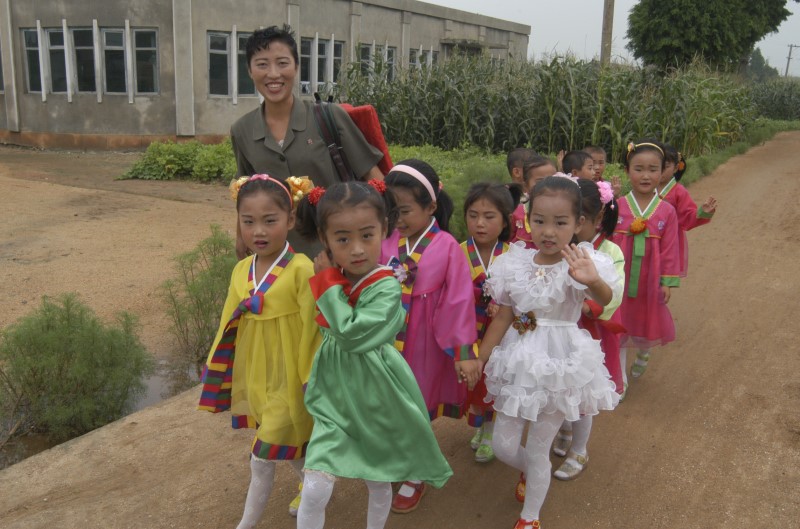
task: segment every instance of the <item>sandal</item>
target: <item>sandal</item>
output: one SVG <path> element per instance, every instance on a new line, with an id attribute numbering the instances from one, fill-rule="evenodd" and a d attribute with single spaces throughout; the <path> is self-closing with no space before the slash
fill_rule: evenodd
<path id="1" fill-rule="evenodd" d="M 481 463 L 486 463 L 492 461 L 495 457 L 491 442 L 492 437 L 491 434 L 484 434 L 482 441 L 476 452 L 475 457 L 475 461 Z"/>
<path id="2" fill-rule="evenodd" d="M 634 378 L 638 378 L 642 376 L 645 372 L 647 368 L 650 357 L 650 353 L 638 351 L 636 357 L 636 358 L 631 368 L 631 376 Z"/>
<path id="3" fill-rule="evenodd" d="M 554 477 L 563 481 L 568 481 L 576 478 L 581 474 L 588 462 L 588 456 L 584 456 L 573 452 L 570 452 L 568 456 L 559 468 L 559 469 L 554 472 Z"/>
<path id="4" fill-rule="evenodd" d="M 625 399 L 626 398 L 629 385 L 627 382 L 624 382 L 623 387 L 623 392 L 620 394 L 619 403 L 622 403 Z"/>
<path id="5" fill-rule="evenodd" d="M 534 520 L 530 521 L 520 518 L 515 524 L 514 529 L 540 529 L 540 523 L 538 520 Z"/>
<path id="6" fill-rule="evenodd" d="M 561 429 L 558 433 L 554 441 L 553 446 L 553 451 L 557 456 L 564 457 L 570 449 L 572 441 L 572 432 Z"/>

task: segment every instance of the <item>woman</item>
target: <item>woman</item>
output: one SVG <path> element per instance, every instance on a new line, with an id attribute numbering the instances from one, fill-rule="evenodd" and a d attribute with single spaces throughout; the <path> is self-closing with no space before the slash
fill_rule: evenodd
<path id="1" fill-rule="evenodd" d="M 231 137 L 239 175 L 244 176 L 261 173 L 266 173 L 280 180 L 293 176 L 309 176 L 316 186 L 328 187 L 339 180 L 328 150 L 318 131 L 313 114 L 313 101 L 295 99 L 293 92 L 299 65 L 297 45 L 289 27 L 285 24 L 282 29 L 275 26 L 255 31 L 246 42 L 246 54 L 249 74 L 264 101 L 260 107 L 241 117 L 231 127 Z M 332 109 L 339 131 L 342 146 L 353 172 L 364 180 L 372 178 L 384 179 L 376 165 L 384 155 L 369 144 L 344 110 L 333 104 Z M 313 258 L 321 246 L 306 242 L 292 232 L 289 240 L 295 250 L 306 254 Z M 242 259 L 245 249 L 237 236 L 237 253 Z"/>

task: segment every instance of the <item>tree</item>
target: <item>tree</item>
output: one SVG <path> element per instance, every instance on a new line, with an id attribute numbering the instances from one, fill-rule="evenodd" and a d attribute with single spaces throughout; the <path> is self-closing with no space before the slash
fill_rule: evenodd
<path id="1" fill-rule="evenodd" d="M 701 3 L 694 0 L 642 0 L 630 10 L 627 37 L 629 41 L 628 48 L 645 63 L 664 68 L 680 66 L 700 57 L 712 66 L 728 69 L 735 69 L 746 65 L 755 44 L 767 34 L 776 31 L 779 26 L 791 13 L 786 7 L 787 0 L 705 0 Z"/>
<path id="2" fill-rule="evenodd" d="M 777 69 L 769 65 L 759 48 L 755 48 L 755 49 L 750 56 L 748 65 L 745 72 L 746 77 L 752 81 L 761 82 L 774 78 L 776 78 L 780 75 Z"/>

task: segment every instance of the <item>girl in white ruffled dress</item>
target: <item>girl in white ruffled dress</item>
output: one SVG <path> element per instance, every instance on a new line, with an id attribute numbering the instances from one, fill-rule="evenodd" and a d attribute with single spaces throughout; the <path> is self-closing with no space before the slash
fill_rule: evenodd
<path id="1" fill-rule="evenodd" d="M 604 307 L 623 286 L 612 260 L 586 243 L 574 244 L 576 234 L 582 225 L 580 186 L 569 177 L 552 176 L 538 183 L 531 192 L 529 219 L 535 250 L 514 245 L 494 262 L 492 276 L 487 282 L 490 293 L 500 308 L 480 345 L 480 361 L 485 364 L 486 385 L 497 412 L 493 446 L 496 457 L 521 471 L 515 497 L 525 504 L 514 529 L 536 529 L 540 528 L 539 515 L 551 480 L 550 447 L 563 421 L 575 421 L 583 415 L 595 415 L 601 410 L 612 410 L 620 400 L 604 363 L 604 355 L 598 342 L 577 326 L 583 301 L 589 297 Z M 530 423 L 526 444 L 522 444 L 523 430 Z"/>

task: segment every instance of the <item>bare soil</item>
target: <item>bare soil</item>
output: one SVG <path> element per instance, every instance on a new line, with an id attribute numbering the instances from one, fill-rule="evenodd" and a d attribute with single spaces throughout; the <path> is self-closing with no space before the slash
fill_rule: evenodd
<path id="1" fill-rule="evenodd" d="M 713 193 L 721 204 L 713 223 L 690 233 L 691 254 L 690 275 L 670 301 L 678 325 L 678 341 L 654 353 L 649 372 L 631 385 L 628 399 L 615 411 L 596 417 L 587 470 L 574 482 L 553 481 L 542 515 L 545 529 L 602 528 L 797 528 L 800 511 L 800 361 L 796 339 L 800 309 L 800 208 L 800 132 L 787 133 L 732 160 L 689 189 L 698 202 Z M 169 339 L 157 286 L 172 274 L 172 257 L 207 236 L 209 223 L 233 226 L 233 210 L 224 187 L 174 182 L 114 181 L 135 159 L 136 155 L 51 153 L 0 148 L 0 285 L 0 327 L 27 313 L 42 295 L 75 290 L 106 319 L 122 308 L 141 316 L 143 339 L 150 350 L 162 357 L 169 349 Z M 214 415 L 193 410 L 199 393 L 195 389 L 0 471 L 0 528 L 152 528 L 235 527 L 240 517 L 249 480 L 248 458 L 250 432 L 230 430 L 228 414 Z M 515 472 L 500 462 L 476 464 L 467 444 L 471 430 L 462 422 L 440 419 L 433 427 L 456 474 L 445 488 L 428 493 L 416 513 L 390 516 L 387 528 L 512 528 L 521 507 L 514 499 Z M 328 528 L 358 528 L 365 524 L 366 488 L 358 482 L 341 480 L 328 510 Z M 276 486 L 260 528 L 291 528 L 296 524 L 286 511 L 297 484 L 288 467 L 280 464 Z"/>

